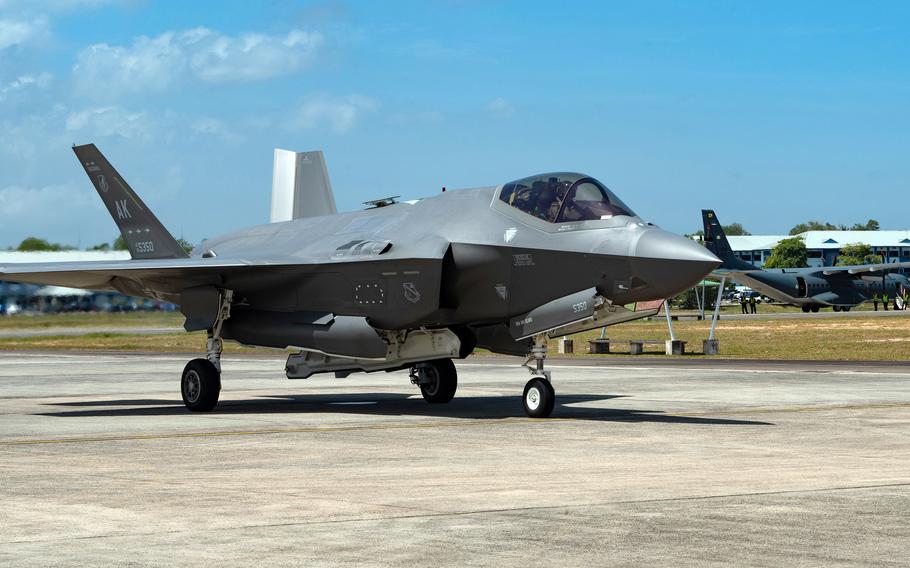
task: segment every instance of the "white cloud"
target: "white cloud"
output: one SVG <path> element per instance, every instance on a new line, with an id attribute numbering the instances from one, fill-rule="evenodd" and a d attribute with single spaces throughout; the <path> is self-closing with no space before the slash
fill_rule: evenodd
<path id="1" fill-rule="evenodd" d="M 435 110 L 429 111 L 411 111 L 392 114 L 389 118 L 390 122 L 394 124 L 425 124 L 434 125 L 443 123 L 445 120 L 445 116 L 441 111 Z"/>
<path id="2" fill-rule="evenodd" d="M 39 10 L 43 12 L 69 12 L 75 10 L 92 9 L 111 4 L 125 3 L 130 0 L 44 0 L 40 2 L 33 0 L 0 0 L 0 9 L 7 11 L 15 11 L 26 12 Z"/>
<path id="3" fill-rule="evenodd" d="M 71 113 L 66 117 L 66 131 L 79 133 L 84 136 L 97 137 L 119 136 L 126 139 L 149 139 L 153 137 L 154 124 L 145 111 L 136 112 L 113 106 L 88 109 Z"/>
<path id="4" fill-rule="evenodd" d="M 49 209 L 67 209 L 61 204 L 66 204 L 74 199 L 85 204 L 90 203 L 89 194 L 69 185 L 55 185 L 38 188 L 29 188 L 14 185 L 0 189 L 0 218 L 5 222 L 11 222 L 18 217 L 33 212 L 47 211 Z"/>
<path id="5" fill-rule="evenodd" d="M 35 40 L 46 33 L 46 24 L 45 20 L 39 18 L 30 21 L 6 19 L 0 19 L 0 50 L 24 44 L 29 42 Z"/>
<path id="6" fill-rule="evenodd" d="M 8 94 L 23 90 L 30 87 L 45 88 L 51 83 L 52 76 L 47 72 L 34 75 L 30 74 L 20 76 L 14 80 L 6 84 L 0 84 L 0 101 L 2 101 Z"/>
<path id="7" fill-rule="evenodd" d="M 373 111 L 379 106 L 377 101 L 361 95 L 350 95 L 339 98 L 334 98 L 327 95 L 320 95 L 312 98 L 299 107 L 295 115 L 288 125 L 293 128 L 306 129 L 327 126 L 337 133 L 343 133 L 349 130 L 362 115 Z"/>
<path id="8" fill-rule="evenodd" d="M 76 82 L 81 92 L 101 98 L 124 93 L 157 92 L 166 90 L 188 77 L 215 83 L 256 81 L 297 72 L 313 62 L 323 42 L 321 34 L 294 30 L 285 35 L 245 34 L 237 36 L 228 36 L 206 28 L 197 28 L 179 32 L 168 32 L 153 38 L 139 37 L 129 46 L 113 46 L 103 43 L 90 46 L 79 53 L 73 70 Z"/>
<path id="9" fill-rule="evenodd" d="M 253 81 L 292 73 L 311 64 L 323 40 L 320 34 L 295 30 L 284 36 L 271 36 L 260 34 L 247 34 L 234 38 L 219 35 L 202 42 L 202 46 L 191 57 L 190 65 L 196 75 L 206 81 L 216 82 Z"/>
<path id="10" fill-rule="evenodd" d="M 102 207 L 101 202 L 87 184 L 81 186 L 73 184 L 38 187 L 11 186 L 0 188 L 0 223 L 5 235 L 9 235 L 17 242 L 27 236 L 32 235 L 76 246 L 81 232 L 95 230 L 86 220 L 95 220 L 99 218 L 98 210 Z"/>
<path id="11" fill-rule="evenodd" d="M 498 97 L 487 104 L 485 108 L 494 118 L 509 118 L 515 114 L 515 108 L 511 103 L 502 97 Z"/>
<path id="12" fill-rule="evenodd" d="M 242 140 L 242 136 L 233 131 L 223 122 L 210 117 L 202 117 L 195 120 L 190 124 L 190 128 L 195 134 L 213 136 L 220 138 L 227 142 L 236 142 Z"/>

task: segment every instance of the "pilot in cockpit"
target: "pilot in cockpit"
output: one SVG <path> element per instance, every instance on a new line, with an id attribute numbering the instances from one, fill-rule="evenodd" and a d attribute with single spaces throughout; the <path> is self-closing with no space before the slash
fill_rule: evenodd
<path id="1" fill-rule="evenodd" d="M 538 217 L 547 221 L 554 222 L 558 215 L 563 201 L 568 190 L 569 185 L 565 183 L 560 183 L 557 178 L 551 177 L 545 182 L 541 181 L 535 182 L 532 186 L 532 193 L 535 197 L 535 205 L 533 209 L 533 214 Z"/>

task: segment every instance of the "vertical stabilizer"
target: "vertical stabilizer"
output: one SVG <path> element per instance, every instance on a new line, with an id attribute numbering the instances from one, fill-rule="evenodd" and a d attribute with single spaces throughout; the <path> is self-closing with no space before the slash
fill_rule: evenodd
<path id="1" fill-rule="evenodd" d="M 184 258 L 188 256 L 180 245 L 102 154 L 93 143 L 80 146 L 73 146 L 73 150 L 120 231 L 133 259 L 167 259 Z"/>
<path id="2" fill-rule="evenodd" d="M 738 270 L 758 270 L 758 267 L 735 256 L 722 227 L 718 220 L 716 215 L 713 210 L 702 210 L 703 227 L 704 231 L 706 248 L 716 256 L 721 259 L 722 263 L 719 269 Z"/>
<path id="3" fill-rule="evenodd" d="M 335 214 L 337 210 L 323 154 L 321 151 L 297 152 L 279 149 L 275 149 L 274 156 L 271 212 L 270 222 L 278 222 L 307 217 Z"/>

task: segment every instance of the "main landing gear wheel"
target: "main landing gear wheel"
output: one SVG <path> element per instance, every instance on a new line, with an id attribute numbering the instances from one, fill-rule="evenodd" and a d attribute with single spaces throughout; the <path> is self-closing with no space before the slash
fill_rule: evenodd
<path id="1" fill-rule="evenodd" d="M 801 309 L 803 313 L 809 313 L 810 311 L 810 306 L 805 304 L 801 306 Z"/>
<path id="2" fill-rule="evenodd" d="M 457 372 L 454 364 L 451 359 L 440 359 L 419 364 L 412 371 L 412 381 L 418 385 L 425 400 L 430 403 L 446 403 L 452 400 L 457 390 Z"/>
<path id="3" fill-rule="evenodd" d="M 229 318 L 233 296 L 233 290 L 220 290 L 219 295 L 219 301 L 218 312 L 213 327 L 208 330 L 206 346 L 206 358 L 199 358 L 191 360 L 184 369 L 181 379 L 181 392 L 184 403 L 189 410 L 197 412 L 209 412 L 217 405 L 221 388 L 221 356 L 223 348 L 223 341 L 221 335 L 224 321 Z"/>
<path id="4" fill-rule="evenodd" d="M 527 415 L 532 418 L 546 418 L 552 413 L 555 403 L 555 392 L 553 387 L 549 381 L 541 377 L 535 377 L 528 381 L 524 389 L 523 401 L 524 409 Z"/>
<path id="5" fill-rule="evenodd" d="M 812 305 L 811 308 L 812 313 L 818 313 L 820 309 L 820 306 L 816 305 Z"/>
<path id="6" fill-rule="evenodd" d="M 184 369 L 181 381 L 181 391 L 183 400 L 188 409 L 192 411 L 203 412 L 211 411 L 217 404 L 221 387 L 220 380 L 220 374 L 214 364 L 207 359 L 197 358 L 189 362 Z"/>
<path id="7" fill-rule="evenodd" d="M 834 312 L 839 312 L 841 311 L 841 307 L 836 305 L 835 304 L 832 308 Z"/>

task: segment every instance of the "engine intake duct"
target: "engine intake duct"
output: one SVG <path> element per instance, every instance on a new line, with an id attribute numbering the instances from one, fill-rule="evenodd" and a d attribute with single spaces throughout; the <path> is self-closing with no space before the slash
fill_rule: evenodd
<path id="1" fill-rule="evenodd" d="M 323 312 L 273 312 L 257 310 L 235 310 L 223 326 L 223 338 L 237 341 L 243 344 L 267 347 L 282 348 L 292 347 L 307 350 L 314 350 L 329 354 L 360 358 L 377 359 L 386 357 L 388 346 L 363 317 L 341 316 Z"/>

